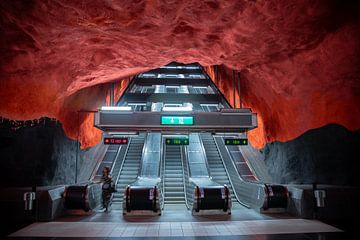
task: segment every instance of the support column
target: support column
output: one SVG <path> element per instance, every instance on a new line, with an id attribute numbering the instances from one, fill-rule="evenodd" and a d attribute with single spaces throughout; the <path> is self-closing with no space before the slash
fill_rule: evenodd
<path id="1" fill-rule="evenodd" d="M 216 65 L 214 66 L 215 72 L 215 84 L 218 85 L 218 66 Z"/>
<path id="2" fill-rule="evenodd" d="M 241 83 L 240 79 L 241 81 L 240 75 L 240 71 L 238 71 L 238 88 L 239 100 L 240 108 L 242 108 L 242 100 L 241 87 Z"/>
<path id="3" fill-rule="evenodd" d="M 220 66 L 216 65 L 216 69 L 217 69 L 216 73 L 216 77 L 217 81 L 218 85 L 217 83 L 218 88 L 220 91 L 221 93 L 221 76 L 219 79 L 219 67 Z"/>
<path id="4" fill-rule="evenodd" d="M 235 78 L 235 70 L 232 70 L 232 79 L 233 95 L 233 108 L 236 108 L 236 99 L 235 97 L 236 93 Z"/>
<path id="5" fill-rule="evenodd" d="M 109 103 L 110 106 L 114 106 L 114 83 L 110 83 L 110 105 Z"/>

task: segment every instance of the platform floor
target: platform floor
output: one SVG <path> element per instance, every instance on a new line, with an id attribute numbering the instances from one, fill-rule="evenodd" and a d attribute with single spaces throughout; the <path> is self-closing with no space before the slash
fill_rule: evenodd
<path id="1" fill-rule="evenodd" d="M 35 223 L 10 235 L 13 237 L 105 237 L 166 237 L 201 236 L 252 235 L 267 234 L 280 234 L 334 232 L 340 232 L 340 230 L 331 226 L 315 220 L 293 219 L 282 219 L 278 220 L 252 220 L 248 221 L 204 222 L 167 222 L 155 223 L 151 222 L 131 223 L 117 223 L 95 222 L 57 222 Z"/>
<path id="2" fill-rule="evenodd" d="M 256 211 L 239 206 L 235 206 L 231 215 L 223 216 L 192 216 L 190 211 L 187 211 L 184 206 L 167 206 L 162 213 L 162 216 L 147 217 L 143 216 L 134 217 L 122 216 L 122 211 L 111 211 L 110 213 L 96 212 L 88 215 L 80 214 L 70 215 L 59 218 L 52 222 L 40 222 L 32 224 L 10 235 L 9 238 L 17 238 L 42 237 L 51 239 L 67 237 L 78 238 L 91 238 L 95 237 L 100 239 L 119 238 L 129 239 L 146 238 L 152 239 L 157 238 L 171 239 L 175 237 L 179 238 L 194 239 L 292 239 L 318 239 L 320 233 L 323 235 L 321 239 L 329 239 L 325 236 L 330 236 L 331 240 L 337 234 L 341 234 L 341 230 L 316 220 L 295 219 L 285 214 L 262 214 Z"/>

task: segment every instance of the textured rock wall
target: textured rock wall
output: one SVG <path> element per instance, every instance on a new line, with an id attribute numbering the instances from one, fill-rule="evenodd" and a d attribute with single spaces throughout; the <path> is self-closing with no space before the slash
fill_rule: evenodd
<path id="1" fill-rule="evenodd" d="M 268 168 L 270 174 L 276 183 L 286 183 L 307 184 L 316 183 L 340 185 L 360 186 L 360 180 L 358 175 L 360 170 L 359 164 L 360 154 L 359 150 L 360 142 L 360 130 L 352 132 L 339 125 L 331 124 L 321 128 L 310 130 L 299 137 L 293 140 L 286 142 L 275 142 L 267 144 L 262 151 L 265 156 L 265 162 Z"/>
<path id="2" fill-rule="evenodd" d="M 100 140 L 100 133 L 92 128 L 90 116 L 80 116 L 78 124 L 76 111 L 94 109 L 105 102 L 107 94 L 106 87 L 98 85 L 129 77 L 137 73 L 160 66 L 172 61 L 186 62 L 200 62 L 203 66 L 223 65 L 230 69 L 241 70 L 244 88 L 244 104 L 259 113 L 260 127 L 250 133 L 251 142 L 259 148 L 273 140 L 286 141 L 295 138 L 306 131 L 330 123 L 338 123 L 352 130 L 359 129 L 359 92 L 360 12 L 359 1 L 317 0 L 283 1 L 279 0 L 259 1 L 200 1 L 196 0 L 176 1 L 149 0 L 125 1 L 113 1 L 32 0 L 26 1 L 0 1 L 0 100 L 0 116 L 12 119 L 32 119 L 44 116 L 55 117 L 61 121 L 68 137 L 77 139 L 78 127 L 82 128 L 80 138 L 82 148 L 94 145 Z"/>
<path id="3" fill-rule="evenodd" d="M 15 128 L 7 119 L 1 119 L 0 124 L 0 154 L 1 158 L 0 165 L 1 172 L 0 179 L 0 186 L 16 186 L 23 187 L 35 185 L 40 186 L 47 185 L 70 184 L 75 182 L 75 166 L 76 154 L 78 154 L 78 182 L 87 181 L 92 170 L 86 166 L 93 166 L 96 161 L 95 157 L 99 149 L 99 145 L 89 149 L 77 151 L 78 143 L 66 137 L 61 125 L 56 121 L 49 119 L 42 119 L 38 122 L 24 125 L 19 121 Z"/>

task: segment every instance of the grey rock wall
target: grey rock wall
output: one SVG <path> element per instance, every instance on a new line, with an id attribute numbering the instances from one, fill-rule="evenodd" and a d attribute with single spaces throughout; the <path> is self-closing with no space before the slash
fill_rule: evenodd
<path id="1" fill-rule="evenodd" d="M 1 171 L 0 176 L 0 187 L 13 187 L 40 186 L 66 184 L 71 184 L 75 182 L 75 164 L 77 155 L 78 175 L 78 182 L 87 181 L 95 165 L 95 157 L 98 153 L 100 144 L 92 148 L 77 151 L 78 145 L 77 141 L 67 138 L 59 122 L 46 118 L 25 124 L 21 122 L 16 123 L 2 118 L 0 122 L 0 167 Z"/>
<path id="2" fill-rule="evenodd" d="M 267 144 L 262 151 L 265 157 L 265 162 L 272 177 L 275 183 L 287 183 L 306 184 L 315 182 L 319 183 L 341 185 L 360 186 L 359 166 L 360 156 L 360 130 L 353 132 L 339 125 L 334 124 L 330 124 L 320 128 L 310 130 L 292 141 L 284 142 L 275 142 Z"/>

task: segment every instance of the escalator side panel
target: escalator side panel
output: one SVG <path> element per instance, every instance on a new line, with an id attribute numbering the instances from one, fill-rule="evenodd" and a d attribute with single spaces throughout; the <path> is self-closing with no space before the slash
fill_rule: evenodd
<path id="1" fill-rule="evenodd" d="M 238 172 L 233 163 L 233 161 L 222 139 L 220 138 L 215 138 L 216 143 L 223 160 L 224 164 L 228 171 L 230 177 L 233 184 L 233 187 L 237 195 L 240 202 L 241 203 L 246 206 L 259 209 L 262 208 L 266 200 L 265 185 L 261 183 L 244 181 L 240 176 Z"/>

